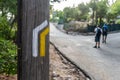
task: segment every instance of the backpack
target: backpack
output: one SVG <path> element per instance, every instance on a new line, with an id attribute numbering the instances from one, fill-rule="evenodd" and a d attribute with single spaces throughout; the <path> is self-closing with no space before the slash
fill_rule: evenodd
<path id="1" fill-rule="evenodd" d="M 97 28 L 97 31 L 96 36 L 100 36 L 102 32 L 101 33 L 101 29 Z"/>
<path id="2" fill-rule="evenodd" d="M 107 32 L 107 27 L 103 27 L 103 32 Z"/>

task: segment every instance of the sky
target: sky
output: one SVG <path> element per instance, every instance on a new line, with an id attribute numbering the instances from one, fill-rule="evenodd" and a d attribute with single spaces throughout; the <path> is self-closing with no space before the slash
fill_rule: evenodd
<path id="1" fill-rule="evenodd" d="M 81 3 L 84 2 L 85 3 L 89 3 L 91 1 L 89 0 L 68 0 L 64 1 L 59 2 L 61 3 L 55 2 L 53 5 L 54 10 L 62 10 L 66 7 L 73 7 L 73 5 L 76 6 Z M 111 4 L 111 2 L 113 0 L 109 0 Z"/>
<path id="2" fill-rule="evenodd" d="M 57 3 L 57 2 L 53 4 L 54 6 L 53 5 L 54 10 L 62 10 L 66 7 L 72 7 L 73 5 L 76 6 L 81 3 L 84 2 L 85 3 L 91 1 L 89 0 L 65 0 L 67 1 L 63 1 L 59 3 Z"/>

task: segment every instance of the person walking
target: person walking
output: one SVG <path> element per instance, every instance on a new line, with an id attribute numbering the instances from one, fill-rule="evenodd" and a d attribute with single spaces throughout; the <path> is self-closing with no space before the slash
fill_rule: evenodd
<path id="1" fill-rule="evenodd" d="M 107 36 L 108 32 L 108 27 L 105 23 L 102 28 L 103 33 L 102 36 L 102 43 L 106 43 Z"/>
<path id="2" fill-rule="evenodd" d="M 100 42 L 102 31 L 102 29 L 98 26 L 94 29 L 95 35 L 95 43 L 96 41 L 94 48 L 100 48 Z"/>

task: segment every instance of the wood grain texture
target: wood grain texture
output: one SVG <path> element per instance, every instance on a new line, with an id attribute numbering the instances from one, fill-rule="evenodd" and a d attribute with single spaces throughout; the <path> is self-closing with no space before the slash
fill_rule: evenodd
<path id="1" fill-rule="evenodd" d="M 49 20 L 49 0 L 18 0 L 18 38 L 17 38 L 19 50 L 18 48 L 18 80 L 49 80 L 49 35 L 46 36 L 46 56 L 44 57 L 39 57 L 41 56 L 36 57 L 36 58 L 32 56 L 32 33 L 33 29 L 39 25 L 46 20 L 50 21 Z M 49 25 L 48 23 L 47 27 Z"/>

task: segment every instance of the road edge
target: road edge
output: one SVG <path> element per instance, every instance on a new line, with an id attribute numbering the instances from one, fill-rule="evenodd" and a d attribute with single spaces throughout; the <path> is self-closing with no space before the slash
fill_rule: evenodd
<path id="1" fill-rule="evenodd" d="M 73 61 L 61 52 L 51 41 L 50 44 L 52 44 L 59 53 L 58 55 L 61 55 L 72 64 L 77 68 L 86 76 L 86 80 L 96 80 L 91 76 L 90 75 L 90 74 L 83 69 L 81 68 Z"/>

